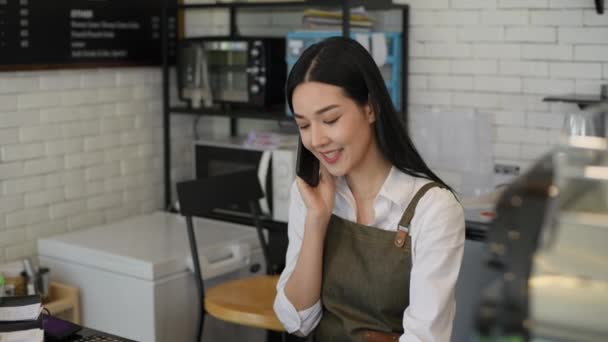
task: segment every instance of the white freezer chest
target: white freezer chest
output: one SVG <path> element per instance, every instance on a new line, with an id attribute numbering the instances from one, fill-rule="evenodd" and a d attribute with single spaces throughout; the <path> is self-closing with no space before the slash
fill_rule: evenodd
<path id="1" fill-rule="evenodd" d="M 80 287 L 83 325 L 142 342 L 181 341 L 194 341 L 198 314 L 198 299 L 193 275 L 187 266 L 191 263 L 185 218 L 179 215 L 162 212 L 130 218 L 119 222 L 38 240 L 40 264 L 51 268 L 51 278 Z M 195 227 L 203 277 L 206 287 L 226 280 L 264 273 L 264 263 L 255 228 L 216 220 L 195 218 Z M 217 321 L 208 316 L 205 320 L 205 336 L 204 340 L 233 341 L 264 339 L 265 333 L 259 330 L 241 327 Z"/>

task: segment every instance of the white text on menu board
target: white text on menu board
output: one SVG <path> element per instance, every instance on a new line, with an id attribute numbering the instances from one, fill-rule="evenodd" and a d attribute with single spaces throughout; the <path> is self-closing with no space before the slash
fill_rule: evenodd
<path id="1" fill-rule="evenodd" d="M 70 33 L 72 50 L 70 55 L 75 58 L 122 58 L 127 57 L 128 53 L 126 49 L 87 49 L 86 39 L 114 39 L 120 30 L 140 30 L 141 26 L 139 22 L 135 21 L 109 21 L 103 20 L 95 21 L 94 11 L 89 9 L 72 9 L 70 12 L 70 23 L 71 31 Z"/>
<path id="2" fill-rule="evenodd" d="M 28 7 L 29 5 L 29 0 L 19 0 L 17 11 L 18 16 L 16 17 L 19 25 L 17 32 L 16 41 L 20 48 L 29 48 L 30 44 L 29 37 L 30 33 L 29 28 L 29 16 L 30 12 Z M 9 23 L 9 18 L 14 18 L 15 13 L 10 13 L 8 9 L 8 0 L 0 0 L 0 48 L 7 48 L 9 40 L 8 34 L 10 31 L 8 27 Z"/>
<path id="3" fill-rule="evenodd" d="M 29 5 L 28 0 L 20 0 L 19 3 L 20 4 L 19 11 L 19 23 L 20 23 L 19 36 L 20 48 L 27 48 L 30 46 L 29 37 L 29 9 L 26 7 Z"/>

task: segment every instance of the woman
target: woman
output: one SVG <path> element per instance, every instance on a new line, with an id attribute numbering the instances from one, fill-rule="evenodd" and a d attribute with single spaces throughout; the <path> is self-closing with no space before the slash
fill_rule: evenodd
<path id="1" fill-rule="evenodd" d="M 279 279 L 274 307 L 276 314 L 288 332 L 303 336 L 313 334 L 315 341 L 389 340 L 410 341 L 449 341 L 455 309 L 454 289 L 462 258 L 464 242 L 464 218 L 462 208 L 447 185 L 428 168 L 414 147 L 396 113 L 379 70 L 368 52 L 354 40 L 335 36 L 309 47 L 295 64 L 287 80 L 286 95 L 300 132 L 303 145 L 321 161 L 320 183 L 314 188 L 298 177 L 292 187 L 288 228 L 289 242 L 285 268 Z"/>

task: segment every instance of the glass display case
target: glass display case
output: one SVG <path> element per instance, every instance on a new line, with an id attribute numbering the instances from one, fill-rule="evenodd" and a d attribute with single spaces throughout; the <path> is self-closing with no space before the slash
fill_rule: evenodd
<path id="1" fill-rule="evenodd" d="M 550 198 L 538 247 L 532 261 L 532 272 L 529 280 L 530 314 L 533 335 L 551 340 L 564 341 L 606 341 L 608 337 L 608 247 L 608 152 L 604 149 L 561 148 L 553 153 L 554 173 L 554 181 L 548 190 Z"/>
<path id="2" fill-rule="evenodd" d="M 488 233 L 487 250 L 483 261 L 488 282 L 480 285 L 481 297 L 476 315 L 478 339 L 482 341 L 519 341 L 592 342 L 606 341 L 608 337 L 608 227 L 608 153 L 606 137 L 577 137 L 576 144 L 564 144 L 539 160 L 530 170 L 507 188 L 498 202 L 496 209 L 497 215 Z"/>

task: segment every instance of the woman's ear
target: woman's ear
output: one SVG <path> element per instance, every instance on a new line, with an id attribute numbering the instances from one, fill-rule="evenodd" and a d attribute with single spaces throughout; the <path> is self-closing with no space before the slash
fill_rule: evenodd
<path id="1" fill-rule="evenodd" d="M 373 103 L 372 105 L 371 99 L 368 99 L 368 102 L 364 107 L 365 114 L 367 119 L 370 124 L 375 122 L 376 120 L 376 114 L 374 110 Z"/>

